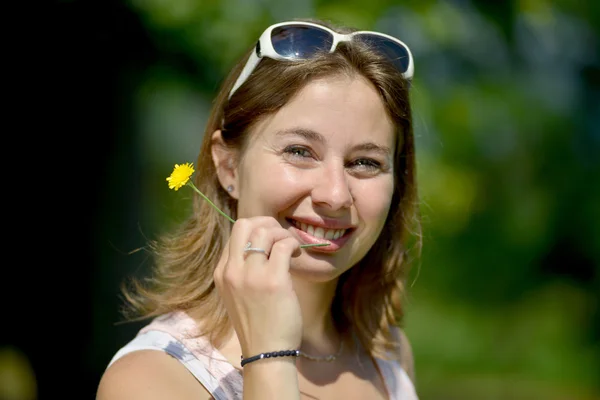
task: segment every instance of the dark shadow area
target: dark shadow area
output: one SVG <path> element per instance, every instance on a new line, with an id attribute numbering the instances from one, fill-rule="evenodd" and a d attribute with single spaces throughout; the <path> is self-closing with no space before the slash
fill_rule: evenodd
<path id="1" fill-rule="evenodd" d="M 106 235 L 98 231 L 99 219 L 109 218 L 106 224 L 123 236 L 136 231 L 126 226 L 127 220 L 107 212 L 104 192 L 108 186 L 122 187 L 138 173 L 136 163 L 121 159 L 118 175 L 109 170 L 116 154 L 134 154 L 131 123 L 129 119 L 131 90 L 136 85 L 134 71 L 141 70 L 154 56 L 154 51 L 136 15 L 121 2 L 113 0 L 55 2 L 36 11 L 38 17 L 26 20 L 17 40 L 26 57 L 17 60 L 21 66 L 14 76 L 7 76 L 18 89 L 11 101 L 15 111 L 7 116 L 9 120 L 15 119 L 19 128 L 11 134 L 11 146 L 5 147 L 5 157 L 14 152 L 19 155 L 11 169 L 26 181 L 10 196 L 7 217 L 12 221 L 9 226 L 11 259 L 3 283 L 3 307 L 7 312 L 0 347 L 15 349 L 27 358 L 35 374 L 38 398 L 93 398 L 103 367 L 116 347 L 113 342 L 122 339 L 116 334 L 100 342 L 93 332 L 99 326 L 110 327 L 118 318 L 118 300 L 114 282 L 121 279 L 102 269 L 118 252 L 110 248 Z M 135 187 L 130 187 L 122 194 L 132 205 L 136 195 Z M 101 298 L 111 299 L 107 304 L 94 303 Z M 127 330 L 124 335 L 129 336 L 134 328 L 114 328 Z M 99 314 L 98 308 L 108 311 Z"/>

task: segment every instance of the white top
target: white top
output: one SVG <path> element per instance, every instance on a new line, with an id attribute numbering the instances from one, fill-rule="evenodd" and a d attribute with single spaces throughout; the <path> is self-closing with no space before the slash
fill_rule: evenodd
<path id="1" fill-rule="evenodd" d="M 207 339 L 200 337 L 192 337 L 191 330 L 196 327 L 194 321 L 184 313 L 174 313 L 157 318 L 148 325 L 140 330 L 137 336 L 119 350 L 113 357 L 108 366 L 126 354 L 140 350 L 154 350 L 166 352 L 182 363 L 211 394 L 217 400 L 239 400 L 243 398 L 243 378 L 241 372 L 233 367 L 222 354 L 209 343 Z M 413 383 L 398 362 L 375 358 L 381 371 L 389 396 L 389 400 L 418 400 Z"/>

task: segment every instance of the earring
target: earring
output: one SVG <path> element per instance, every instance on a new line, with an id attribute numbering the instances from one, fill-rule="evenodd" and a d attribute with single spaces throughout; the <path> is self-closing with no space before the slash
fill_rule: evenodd
<path id="1" fill-rule="evenodd" d="M 232 185 L 229 185 L 229 187 L 228 185 L 226 189 L 230 194 L 233 190 L 234 189 Z"/>

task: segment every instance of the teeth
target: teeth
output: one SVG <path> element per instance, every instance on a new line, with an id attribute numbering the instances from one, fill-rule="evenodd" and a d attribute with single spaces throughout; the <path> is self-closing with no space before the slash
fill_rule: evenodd
<path id="1" fill-rule="evenodd" d="M 314 233 L 313 235 L 318 238 L 323 239 L 325 236 L 325 232 L 323 228 L 322 227 L 318 227 L 314 229 Z"/>
<path id="2" fill-rule="evenodd" d="M 317 238 L 321 239 L 332 240 L 338 239 L 346 233 L 346 229 L 336 229 L 338 230 L 330 229 L 325 229 L 321 227 L 315 227 L 311 225 L 304 223 L 293 221 L 293 224 L 298 228 Z"/>

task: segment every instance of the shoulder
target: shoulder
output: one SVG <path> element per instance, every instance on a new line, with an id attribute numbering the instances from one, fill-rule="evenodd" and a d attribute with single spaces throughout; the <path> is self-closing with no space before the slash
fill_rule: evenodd
<path id="1" fill-rule="evenodd" d="M 415 380 L 414 361 L 412 347 L 408 338 L 406 334 L 403 329 L 397 327 L 393 328 L 398 340 L 400 344 L 400 364 L 411 380 L 414 384 Z"/>
<path id="2" fill-rule="evenodd" d="M 96 400 L 123 400 L 176 398 L 181 399 L 213 399 L 209 392 L 175 359 L 166 353 L 154 350 L 140 350 L 128 354 L 114 362 L 104 373 L 100 381 L 96 395 Z"/>

